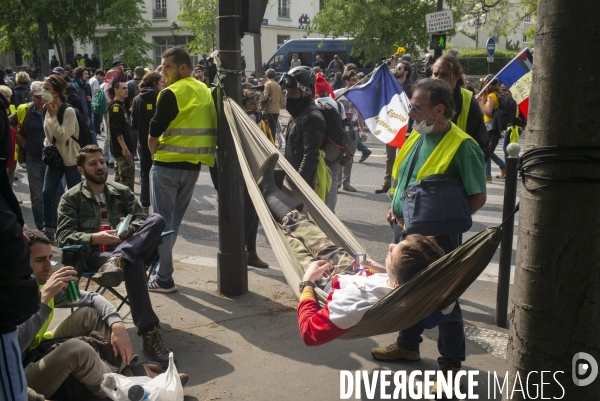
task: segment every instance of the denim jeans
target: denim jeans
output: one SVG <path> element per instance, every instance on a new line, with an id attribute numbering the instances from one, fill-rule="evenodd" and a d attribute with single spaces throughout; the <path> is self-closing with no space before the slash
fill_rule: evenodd
<path id="1" fill-rule="evenodd" d="M 369 149 L 362 140 L 359 139 L 357 145 L 357 150 L 361 151 L 362 152 L 369 151 Z"/>
<path id="2" fill-rule="evenodd" d="M 140 202 L 143 207 L 148 207 L 151 205 L 150 198 L 150 171 L 153 164 L 153 160 L 150 151 L 147 149 L 141 148 L 138 149 L 140 162 L 140 179 L 141 185 L 140 198 Z"/>
<path id="3" fill-rule="evenodd" d="M 44 227 L 49 228 L 56 229 L 57 225 L 57 210 L 56 199 L 57 187 L 64 175 L 66 178 L 68 188 L 71 188 L 75 185 L 81 182 L 81 175 L 77 169 L 77 165 L 72 166 L 47 166 L 45 174 L 42 193 L 43 197 Z"/>
<path id="4" fill-rule="evenodd" d="M 172 249 L 175 243 L 178 233 L 178 229 L 192 197 L 199 176 L 200 170 L 187 170 L 165 167 L 154 164 L 150 171 L 150 182 L 151 188 L 150 193 L 153 212 L 161 215 L 165 221 L 165 231 L 173 230 L 175 235 L 170 235 L 163 238 L 163 243 L 158 247 L 160 256 L 160 264 L 157 270 L 157 274 L 160 279 L 166 281 L 172 278 L 173 272 Z"/>
<path id="5" fill-rule="evenodd" d="M 331 175 L 332 182 L 330 191 L 326 194 L 325 203 L 330 210 L 335 213 L 335 209 L 337 202 L 337 195 L 339 183 L 340 175 L 342 167 L 338 162 L 333 165 L 329 167 Z"/>
<path id="6" fill-rule="evenodd" d="M 0 371 L 0 399 L 4 400 L 7 399 L 13 401 L 28 401 L 26 380 L 21 361 L 21 353 L 18 341 L 17 330 L 12 332 L 0 335 L 0 362 L 1 366 Z M 4 397 L 8 394 L 8 398 Z"/>
<path id="7" fill-rule="evenodd" d="M 31 156 L 26 156 L 27 172 L 33 216 L 36 228 L 40 230 L 44 228 L 43 203 L 43 197 L 42 193 L 46 166 L 42 160 Z"/>
<path id="8" fill-rule="evenodd" d="M 94 113 L 93 116 L 94 125 L 94 129 L 96 133 L 97 136 L 101 134 L 101 124 L 103 119 L 102 114 L 98 114 Z"/>
<path id="9" fill-rule="evenodd" d="M 499 166 L 501 170 L 506 168 L 506 166 L 503 160 L 498 156 L 494 153 L 492 153 L 491 156 L 491 160 L 488 160 L 486 163 L 486 174 L 487 178 L 492 176 L 491 169 L 491 161 L 492 160 Z"/>

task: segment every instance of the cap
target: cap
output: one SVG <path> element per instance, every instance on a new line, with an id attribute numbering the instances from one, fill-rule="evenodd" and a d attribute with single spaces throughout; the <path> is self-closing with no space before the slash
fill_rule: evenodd
<path id="1" fill-rule="evenodd" d="M 38 96 L 42 94 L 43 84 L 43 82 L 39 81 L 34 81 L 31 85 L 31 91 L 32 95 Z"/>
<path id="2" fill-rule="evenodd" d="M 329 93 L 330 97 L 334 99 L 335 99 L 335 95 L 333 90 L 327 81 L 321 76 L 320 72 L 317 76 L 315 86 L 315 95 L 316 95 L 324 93 Z"/>
<path id="3" fill-rule="evenodd" d="M 64 68 L 60 66 L 55 67 L 52 71 L 52 73 L 60 74 L 64 74 L 65 72 Z"/>
<path id="4" fill-rule="evenodd" d="M 249 89 L 253 90 L 257 90 L 261 91 L 264 90 L 264 85 L 252 85 L 251 83 L 245 82 L 243 83 L 242 84 L 242 89 L 244 90 Z"/>
<path id="5" fill-rule="evenodd" d="M 412 56 L 409 54 L 405 54 L 400 57 L 401 62 L 402 61 L 405 61 L 412 62 Z"/>
<path id="6" fill-rule="evenodd" d="M 117 60 L 112 63 L 112 67 L 115 68 L 121 65 L 123 65 L 123 63 L 119 60 Z"/>
<path id="7" fill-rule="evenodd" d="M 196 65 L 194 68 L 194 72 L 199 70 L 204 71 L 204 67 L 201 65 Z"/>

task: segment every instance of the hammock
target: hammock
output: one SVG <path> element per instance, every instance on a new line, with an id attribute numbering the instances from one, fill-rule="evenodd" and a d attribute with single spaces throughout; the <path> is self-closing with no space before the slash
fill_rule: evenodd
<path id="1" fill-rule="evenodd" d="M 478 234 L 450 253 L 433 263 L 406 283 L 395 289 L 370 309 L 358 323 L 340 338 L 359 338 L 399 331 L 412 326 L 424 318 L 456 301 L 476 279 L 489 263 L 501 241 L 501 227 L 492 227 Z M 255 122 L 251 120 L 240 106 L 229 98 L 223 97 L 225 115 L 231 130 L 246 186 L 264 230 L 287 281 L 294 293 L 298 296 L 297 288 L 304 274 L 303 270 L 279 225 L 272 216 L 256 183 L 259 169 L 268 156 L 278 152 Z M 279 157 L 278 166 L 284 170 L 288 178 L 284 190 L 304 204 L 303 212 L 308 213 L 310 218 L 332 241 L 350 254 L 365 251 L 350 231 L 325 204 L 285 158 Z M 326 302 L 327 294 L 317 287 L 316 293 L 321 305 Z"/>

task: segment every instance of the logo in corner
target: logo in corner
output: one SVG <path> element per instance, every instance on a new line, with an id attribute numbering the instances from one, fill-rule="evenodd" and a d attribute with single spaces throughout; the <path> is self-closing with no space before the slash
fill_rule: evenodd
<path id="1" fill-rule="evenodd" d="M 580 353 L 575 354 L 572 360 L 572 378 L 575 385 L 580 386 L 586 386 L 590 384 L 597 378 L 598 374 L 598 364 L 594 357 L 589 354 L 582 352 L 578 352 Z M 583 376 L 588 375 L 586 378 L 579 378 Z"/>

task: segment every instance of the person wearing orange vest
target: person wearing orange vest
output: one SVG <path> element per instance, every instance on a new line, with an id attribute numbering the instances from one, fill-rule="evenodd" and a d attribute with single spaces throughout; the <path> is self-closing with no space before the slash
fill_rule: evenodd
<path id="1" fill-rule="evenodd" d="M 169 87 L 162 90 L 158 98 L 154 117 L 150 123 L 148 142 L 149 151 L 155 158 L 150 172 L 151 194 L 151 204 L 154 212 L 162 215 L 166 223 L 165 231 L 173 230 L 174 234 L 164 238 L 159 248 L 162 263 L 148 282 L 148 290 L 158 292 L 173 292 L 177 290 L 173 278 L 172 249 L 176 240 L 179 227 L 193 194 L 202 164 L 213 167 L 215 162 L 215 151 L 217 140 L 217 116 L 210 89 L 192 76 L 193 66 L 190 55 L 183 48 L 174 47 L 166 50 L 162 55 L 162 74 L 166 77 Z"/>
<path id="2" fill-rule="evenodd" d="M 471 215 L 480 209 L 486 202 L 486 189 L 484 155 L 476 142 L 456 125 L 451 120 L 454 115 L 454 103 L 451 88 L 445 81 L 437 79 L 423 79 L 414 86 L 409 115 L 414 121 L 413 130 L 398 155 L 392 173 L 397 183 L 393 193 L 393 199 L 387 218 L 391 222 L 395 220 L 399 227 L 406 228 L 403 218 L 401 194 L 405 187 L 431 175 L 438 174 L 452 175 L 461 179 L 467 193 Z M 440 369 L 445 372 L 451 370 L 456 374 L 465 358 L 465 349 L 464 326 L 460 306 L 457 302 L 452 312 L 440 326 L 438 346 L 441 355 L 438 359 Z M 378 360 L 420 360 L 419 345 L 422 341 L 423 327 L 416 325 L 400 332 L 397 341 L 386 347 L 372 349 L 371 354 Z M 447 254 L 460 245 L 461 234 L 435 236 L 437 242 Z M 410 168 L 415 158 L 414 168 Z M 401 238 L 406 236 L 404 229 Z"/>

